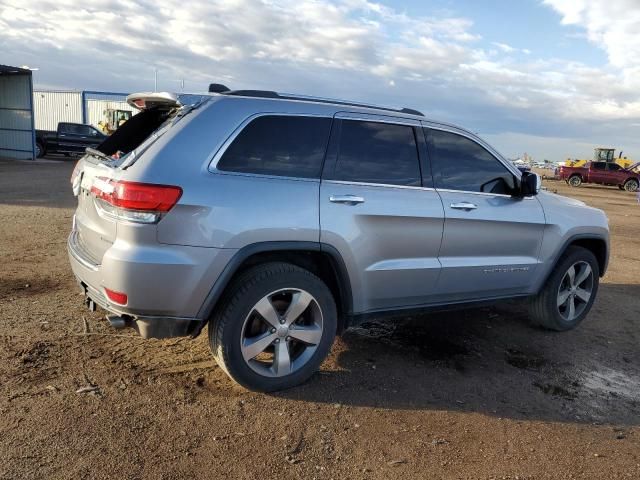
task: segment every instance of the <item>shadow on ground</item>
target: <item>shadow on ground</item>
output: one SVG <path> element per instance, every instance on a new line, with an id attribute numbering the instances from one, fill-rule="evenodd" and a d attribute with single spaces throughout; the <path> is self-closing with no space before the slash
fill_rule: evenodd
<path id="1" fill-rule="evenodd" d="M 472 310 L 456 311 L 389 321 L 374 321 L 346 331 L 335 350 L 337 369 L 320 373 L 304 386 L 278 395 L 292 399 L 394 409 L 424 409 L 474 412 L 519 419 L 589 423 L 640 425 L 640 360 L 635 326 L 640 295 L 640 286 L 602 284 L 597 306 L 582 325 L 574 331 L 562 333 L 549 332 L 528 326 L 525 306 L 522 302 Z M 618 314 L 612 315 L 610 306 L 617 308 Z"/>
<path id="2" fill-rule="evenodd" d="M 78 202 L 73 196 L 69 180 L 77 159 L 72 157 L 57 156 L 35 161 L 22 161 L 0 160 L 0 204 L 68 208 L 74 208 Z"/>

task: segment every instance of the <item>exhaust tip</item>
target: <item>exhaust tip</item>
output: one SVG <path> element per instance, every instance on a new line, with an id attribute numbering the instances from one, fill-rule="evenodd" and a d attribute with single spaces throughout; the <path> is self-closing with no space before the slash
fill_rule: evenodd
<path id="1" fill-rule="evenodd" d="M 107 320 L 113 328 L 117 329 L 121 329 L 132 326 L 131 319 L 127 317 L 115 315 L 106 315 Z"/>

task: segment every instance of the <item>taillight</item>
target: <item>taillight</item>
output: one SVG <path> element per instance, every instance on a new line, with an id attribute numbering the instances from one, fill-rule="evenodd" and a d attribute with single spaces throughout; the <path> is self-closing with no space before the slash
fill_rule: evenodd
<path id="1" fill-rule="evenodd" d="M 78 160 L 75 165 L 70 178 L 70 182 L 72 186 L 72 189 L 74 196 L 78 196 L 80 191 L 81 174 L 81 160 Z"/>
<path id="2" fill-rule="evenodd" d="M 79 172 L 80 160 L 78 160 L 75 165 L 70 178 L 70 183 L 73 185 L 77 177 Z"/>
<path id="3" fill-rule="evenodd" d="M 105 292 L 108 298 L 113 302 L 122 305 L 126 305 L 128 300 L 128 298 L 127 294 L 119 292 L 114 291 L 107 288 L 104 288 Z"/>
<path id="4" fill-rule="evenodd" d="M 158 221 L 163 213 L 168 212 L 178 201 L 182 194 L 182 188 L 174 186 L 112 180 L 102 177 L 96 177 L 93 182 L 91 190 L 98 202 L 105 202 L 99 207 L 103 207 L 103 211 L 112 216 L 135 222 L 154 223 Z"/>

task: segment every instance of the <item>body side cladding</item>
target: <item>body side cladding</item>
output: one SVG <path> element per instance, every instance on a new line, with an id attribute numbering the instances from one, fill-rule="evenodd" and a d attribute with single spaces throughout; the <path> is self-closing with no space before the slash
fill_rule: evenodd
<path id="1" fill-rule="evenodd" d="M 374 319 L 386 319 L 401 316 L 417 316 L 426 314 L 439 312 L 461 310 L 486 306 L 490 306 L 500 302 L 516 299 L 525 299 L 532 295 L 526 294 L 501 296 L 455 302 L 439 303 L 434 303 L 419 305 L 372 311 L 351 315 L 349 319 L 349 326 L 355 326 Z"/>
<path id="2" fill-rule="evenodd" d="M 598 235 L 588 234 L 577 234 L 566 239 L 555 255 L 546 274 L 542 276 L 535 288 L 535 294 L 537 294 L 544 286 L 547 280 L 552 273 L 560 258 L 566 251 L 569 246 L 573 244 L 578 244 L 580 247 L 580 242 L 591 241 L 602 243 L 604 246 L 604 257 L 602 259 L 598 252 L 593 252 L 598 261 L 600 269 L 599 276 L 603 277 L 606 272 L 608 264 L 610 248 L 606 238 Z"/>
<path id="3" fill-rule="evenodd" d="M 198 313 L 199 325 L 191 331 L 191 336 L 195 338 L 199 335 L 209 319 L 218 301 L 234 276 L 242 267 L 246 260 L 257 254 L 293 252 L 309 252 L 326 253 L 331 260 L 331 264 L 340 289 L 341 309 L 345 317 L 350 317 L 352 312 L 352 298 L 350 282 L 345 264 L 337 249 L 331 245 L 308 241 L 267 241 L 248 245 L 238 250 L 216 281 L 206 298 Z"/>

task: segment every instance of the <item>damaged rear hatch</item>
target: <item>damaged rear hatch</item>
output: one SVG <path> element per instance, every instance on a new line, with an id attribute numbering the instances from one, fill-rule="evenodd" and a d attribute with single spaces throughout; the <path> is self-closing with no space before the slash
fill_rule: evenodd
<path id="1" fill-rule="evenodd" d="M 70 242 L 72 253 L 87 266 L 95 268 L 101 264 L 103 256 L 116 240 L 118 223 L 122 221 L 147 224 L 157 223 L 164 213 L 176 203 L 181 194 L 180 188 L 157 185 L 149 185 L 126 181 L 126 169 L 135 163 L 154 142 L 170 129 L 183 117 L 200 104 L 182 106 L 175 94 L 162 92 L 158 93 L 138 93 L 126 97 L 129 104 L 140 110 L 95 149 L 87 148 L 86 153 L 78 162 L 71 177 L 73 192 L 78 201 Z"/>

